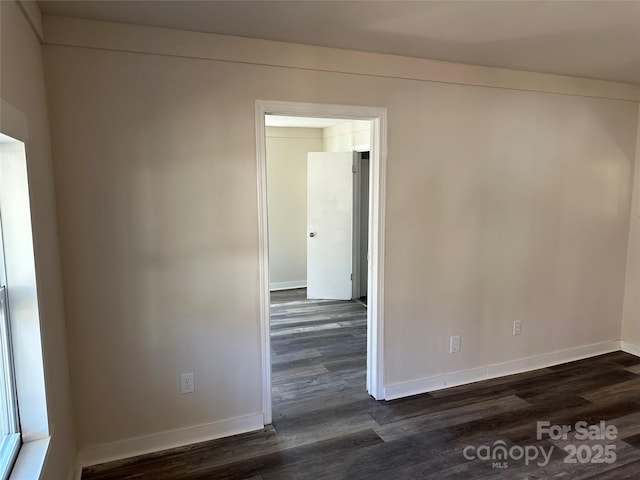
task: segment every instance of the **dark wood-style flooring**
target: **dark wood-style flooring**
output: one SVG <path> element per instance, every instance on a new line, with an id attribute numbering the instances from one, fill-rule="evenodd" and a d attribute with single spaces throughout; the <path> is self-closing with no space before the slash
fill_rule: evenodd
<path id="1" fill-rule="evenodd" d="M 388 402 L 376 402 L 365 393 L 366 330 L 365 307 L 357 302 L 305 301 L 304 289 L 272 293 L 272 332 L 273 424 L 260 431 L 87 468 L 83 472 L 83 480 L 207 480 L 230 479 L 245 480 L 328 479 L 369 480 L 440 479 L 602 479 L 609 480 L 640 479 L 640 358 L 621 352 Z M 536 421 L 575 426 L 579 420 L 594 424 L 603 421 L 618 428 L 615 440 L 591 441 L 536 439 Z M 508 449 L 516 447 L 552 450 L 549 463 L 541 467 L 534 461 L 508 459 L 507 464 L 495 465 L 490 461 L 464 459 L 465 446 L 493 445 L 501 440 Z M 596 443 L 615 445 L 616 460 L 612 463 L 564 463 L 567 443 L 583 446 L 581 460 L 592 459 L 597 452 Z"/>

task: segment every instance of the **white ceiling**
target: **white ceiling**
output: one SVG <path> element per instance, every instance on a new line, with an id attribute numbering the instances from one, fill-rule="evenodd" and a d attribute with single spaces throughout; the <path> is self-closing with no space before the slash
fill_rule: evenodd
<path id="1" fill-rule="evenodd" d="M 393 54 L 472 64 L 560 74 L 640 84 L 640 0 L 622 1 L 370 1 L 242 1 L 86 1 L 39 1 L 43 13 L 224 34 Z"/>
<path id="2" fill-rule="evenodd" d="M 293 127 L 316 128 L 323 128 L 348 122 L 351 121 L 346 119 L 339 119 L 312 117 L 277 116 L 277 115 L 265 115 L 265 126 L 276 127 Z"/>

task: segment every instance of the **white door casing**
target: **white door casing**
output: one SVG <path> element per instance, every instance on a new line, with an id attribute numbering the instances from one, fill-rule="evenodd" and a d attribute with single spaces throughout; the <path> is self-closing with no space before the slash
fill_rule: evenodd
<path id="1" fill-rule="evenodd" d="M 376 399 L 385 399 L 384 372 L 384 274 L 385 206 L 387 146 L 386 108 L 378 107 L 337 105 L 266 100 L 256 100 L 256 133 L 259 249 L 259 293 L 262 379 L 262 410 L 264 425 L 272 423 L 271 388 L 270 308 L 267 188 L 267 174 L 265 128 L 265 114 L 310 117 L 343 118 L 350 120 L 371 120 L 370 165 L 369 246 L 368 250 L 370 256 L 368 282 L 367 335 L 367 361 L 366 384 L 368 393 Z"/>

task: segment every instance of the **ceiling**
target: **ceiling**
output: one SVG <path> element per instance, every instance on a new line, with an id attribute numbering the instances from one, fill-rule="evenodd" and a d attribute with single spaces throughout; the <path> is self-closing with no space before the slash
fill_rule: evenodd
<path id="1" fill-rule="evenodd" d="M 273 115 L 265 115 L 265 126 L 274 127 L 293 127 L 316 128 L 323 128 L 348 122 L 351 120 L 345 119 L 335 119 L 331 118 L 309 117 L 281 116 Z"/>
<path id="2" fill-rule="evenodd" d="M 39 1 L 42 13 L 241 36 L 424 58 L 472 64 L 559 74 L 640 84 L 640 0 L 624 1 L 369 1 L 242 1 L 88 1 Z"/>

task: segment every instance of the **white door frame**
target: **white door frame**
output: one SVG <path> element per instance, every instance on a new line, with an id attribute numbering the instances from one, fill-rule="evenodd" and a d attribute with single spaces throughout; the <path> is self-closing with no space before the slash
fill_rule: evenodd
<path id="1" fill-rule="evenodd" d="M 384 399 L 383 337 L 384 327 L 384 262 L 385 202 L 387 143 L 386 108 L 260 100 L 256 100 L 256 138 L 259 227 L 259 255 L 262 380 L 262 402 L 264 425 L 270 424 L 272 420 L 271 389 L 270 312 L 268 220 L 267 193 L 267 169 L 265 127 L 265 114 L 277 115 L 337 118 L 344 118 L 348 120 L 372 120 L 370 159 L 369 260 L 367 326 L 367 361 L 366 384 L 368 393 L 376 399 Z"/>
<path id="2" fill-rule="evenodd" d="M 352 298 L 357 299 L 361 297 L 361 276 L 362 274 L 360 266 L 361 247 L 361 237 L 362 233 L 361 224 L 361 212 L 362 196 L 361 191 L 362 187 L 361 176 L 362 165 L 361 152 L 370 152 L 370 144 L 365 145 L 361 145 L 353 147 L 353 163 L 354 167 L 353 186 L 353 224 L 352 263 Z"/>

